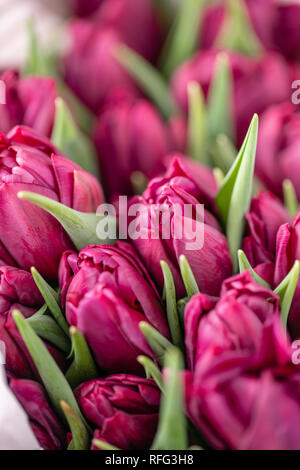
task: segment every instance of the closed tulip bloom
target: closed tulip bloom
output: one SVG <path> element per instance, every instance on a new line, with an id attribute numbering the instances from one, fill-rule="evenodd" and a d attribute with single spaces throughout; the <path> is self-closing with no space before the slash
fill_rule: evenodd
<path id="1" fill-rule="evenodd" d="M 66 447 L 66 443 L 65 434 L 62 426 L 50 406 L 44 388 L 38 383 L 32 380 L 10 379 L 9 384 L 10 388 L 26 412 L 29 418 L 32 430 L 42 448 L 46 450 L 60 450 Z"/>
<path id="2" fill-rule="evenodd" d="M 0 213 L 1 217 L 0 238 L 0 263 L 19 267 L 28 271 L 32 265 L 36 267 L 46 279 L 56 279 L 59 260 L 62 253 L 73 245 L 59 223 L 45 211 L 30 203 L 19 199 L 17 195 L 19 191 L 29 191 L 43 195 L 77 210 L 85 212 L 93 212 L 103 200 L 102 190 L 96 179 L 78 166 L 64 157 L 57 155 L 58 152 L 46 138 L 42 138 L 31 129 L 21 126 L 13 128 L 8 135 L 0 134 Z"/>
<path id="3" fill-rule="evenodd" d="M 78 327 L 85 337 L 91 348 L 99 365 L 104 369 L 110 372 L 130 372 L 140 374 L 143 370 L 135 358 L 140 354 L 153 355 L 139 328 L 139 323 L 145 320 L 164 335 L 168 337 L 168 330 L 159 295 L 150 277 L 138 257 L 134 249 L 126 242 L 118 242 L 114 246 L 96 245 L 84 248 L 75 259 L 74 253 L 67 253 L 62 259 L 59 272 L 60 278 L 60 284 L 65 300 L 66 317 L 69 323 Z"/>
<path id="4" fill-rule="evenodd" d="M 224 281 L 221 291 L 221 296 L 218 302 L 202 294 L 194 295 L 185 308 L 185 339 L 190 368 L 194 369 L 198 361 L 208 349 L 212 348 L 216 357 L 226 351 L 241 349 L 254 354 L 258 351 L 265 324 L 275 315 L 279 317 L 280 312 L 279 299 L 271 290 L 254 282 L 247 270 Z"/>
<path id="5" fill-rule="evenodd" d="M 50 137 L 54 122 L 55 108 L 55 100 L 57 96 L 55 81 L 47 77 L 19 77 L 18 73 L 14 70 L 7 70 L 2 74 L 0 78 L 5 87 L 5 103 L 1 103 L 0 110 L 0 131 L 6 133 L 11 130 L 14 126 L 22 124 L 33 128 L 35 131 L 44 136 Z"/>
<path id="6" fill-rule="evenodd" d="M 162 33 L 158 15 L 155 6 L 151 0 L 113 0 L 103 0 L 102 4 L 96 14 L 96 21 L 101 26 L 110 26 L 114 28 L 122 38 L 123 42 L 135 50 L 149 61 L 156 61 L 162 45 Z"/>
<path id="7" fill-rule="evenodd" d="M 269 53 L 258 59 L 249 58 L 238 53 L 228 52 L 227 54 L 229 59 L 233 77 L 233 101 L 231 106 L 235 121 L 237 138 L 237 144 L 240 146 L 245 136 L 254 112 L 260 114 L 273 104 L 278 104 L 290 99 L 290 90 L 291 84 L 296 77 L 295 70 L 291 67 L 278 55 Z M 220 51 L 214 49 L 199 52 L 188 61 L 182 64 L 175 73 L 172 80 L 172 87 L 173 93 L 178 103 L 184 111 L 188 106 L 187 89 L 189 81 L 195 81 L 199 83 L 203 89 L 206 96 L 213 76 L 215 68 L 216 58 Z M 261 84 L 257 88 L 257 83 Z"/>
<path id="8" fill-rule="evenodd" d="M 275 197 L 272 193 L 260 191 L 257 197 L 252 198 L 250 211 L 245 215 L 248 223 L 248 236 L 244 239 L 243 248 L 252 266 L 256 266 L 262 263 L 274 262 L 275 258 L 276 244 L 276 239 L 278 230 L 281 225 L 287 223 L 291 223 L 292 219 L 280 200 Z"/>
<path id="9" fill-rule="evenodd" d="M 128 98 L 110 102 L 100 115 L 95 132 L 95 143 L 98 151 L 101 173 L 105 190 L 110 198 L 119 194 L 134 195 L 134 190 L 131 179 L 137 170 L 149 179 L 163 172 L 163 159 L 171 149 L 167 127 L 152 104 L 145 100 L 136 101 Z"/>
<path id="10" fill-rule="evenodd" d="M 256 172 L 265 186 L 280 197 L 282 197 L 282 184 L 285 179 L 290 179 L 294 185 L 299 200 L 300 198 L 299 158 L 300 144 L 300 117 L 291 103 L 285 103 L 282 105 L 272 107 L 265 112 L 261 119 L 256 159 Z"/>
<path id="11" fill-rule="evenodd" d="M 202 171 L 193 174 L 195 180 L 189 178 L 185 172 L 185 166 L 175 161 L 164 177 L 152 179 L 142 196 L 131 198 L 129 210 L 131 214 L 136 211 L 136 217 L 129 218 L 128 232 L 131 240 L 162 292 L 164 283 L 160 265 L 161 260 L 166 261 L 172 271 L 176 287 L 176 292 L 179 297 L 185 297 L 185 291 L 179 269 L 179 255 L 185 255 L 191 267 L 201 292 L 211 295 L 218 295 L 222 281 L 232 273 L 232 266 L 226 239 L 219 229 L 218 223 L 214 216 L 199 204 L 205 202 L 201 185 L 198 177 Z M 207 177 L 208 170 L 203 172 L 204 181 Z M 193 167 L 187 166 L 186 170 L 189 174 Z"/>
<path id="12" fill-rule="evenodd" d="M 30 355 L 12 317 L 12 312 L 16 309 L 20 311 L 25 318 L 31 317 L 44 303 L 43 299 L 30 273 L 10 266 L 0 266 L 0 340 L 5 344 L 5 365 L 8 373 L 12 373 L 15 377 L 26 378 L 30 378 L 38 374 Z M 47 348 L 61 368 L 64 369 L 65 363 L 62 353 L 52 346 L 47 344 Z"/>
<path id="13" fill-rule="evenodd" d="M 85 417 L 96 429 L 94 437 L 99 438 L 121 449 L 129 450 L 146 449 L 150 447 L 154 438 L 157 426 L 160 396 L 160 392 L 155 383 L 152 379 L 147 379 L 131 375 L 119 374 L 109 376 L 104 379 L 96 379 L 82 384 L 75 390 L 75 394 L 82 412 Z"/>
<path id="14" fill-rule="evenodd" d="M 71 41 L 71 46 L 64 59 L 63 66 L 63 72 L 66 81 L 72 90 L 93 112 L 98 113 L 105 102 L 109 92 L 120 86 L 127 86 L 133 94 L 137 94 L 136 86 L 130 76 L 114 57 L 114 53 L 123 42 L 122 38 L 114 28 L 106 26 L 102 27 L 92 22 L 85 20 L 73 20 L 69 25 L 69 34 Z"/>
<path id="15" fill-rule="evenodd" d="M 88 16 L 92 14 L 96 11 L 103 1 L 104 0 L 67 0 L 67 2 L 70 6 L 72 10 L 76 15 L 80 17 L 84 17 Z"/>

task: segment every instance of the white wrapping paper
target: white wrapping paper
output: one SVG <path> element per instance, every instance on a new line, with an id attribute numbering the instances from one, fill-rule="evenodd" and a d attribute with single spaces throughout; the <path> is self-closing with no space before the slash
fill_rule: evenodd
<path id="1" fill-rule="evenodd" d="M 8 386 L 3 366 L 0 363 L 0 450 L 40 450 L 40 447 L 34 435 L 31 430 L 26 414 L 13 394 L 10 390 Z"/>

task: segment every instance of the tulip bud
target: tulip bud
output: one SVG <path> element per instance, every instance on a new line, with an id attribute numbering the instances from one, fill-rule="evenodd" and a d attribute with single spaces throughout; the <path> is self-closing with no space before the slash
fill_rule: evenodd
<path id="1" fill-rule="evenodd" d="M 102 190 L 95 178 L 64 157 L 57 155 L 57 151 L 50 141 L 37 135 L 28 128 L 20 126 L 15 128 L 6 135 L 0 135 L 1 146 L 0 151 L 1 160 L 0 187 L 0 212 L 1 216 L 0 239 L 0 258 L 3 264 L 15 266 L 28 270 L 34 265 L 47 280 L 56 279 L 59 259 L 63 251 L 68 248 L 72 248 L 72 243 L 58 222 L 51 216 L 41 209 L 26 201 L 20 200 L 17 196 L 20 191 L 31 191 L 53 199 L 79 211 L 93 212 L 103 200 Z"/>
<path id="2" fill-rule="evenodd" d="M 66 316 L 69 323 L 77 327 L 84 336 L 93 352 L 96 360 L 101 367 L 110 372 L 126 372 L 141 373 L 143 369 L 137 361 L 137 355 L 144 354 L 154 357 L 139 327 L 141 320 L 149 323 L 163 335 L 168 336 L 168 329 L 163 313 L 160 299 L 155 287 L 133 248 L 125 242 L 118 242 L 114 246 L 100 245 L 94 245 L 81 250 L 78 256 L 68 253 L 63 256 L 59 270 L 61 290 L 65 299 Z"/>
<path id="3" fill-rule="evenodd" d="M 32 430 L 42 448 L 46 450 L 62 450 L 65 446 L 65 434 L 63 428 L 51 408 L 48 402 L 44 388 L 39 383 L 29 380 L 23 380 L 11 379 L 9 385 L 12 391 L 26 412 L 29 418 Z"/>
<path id="4" fill-rule="evenodd" d="M 145 449 L 149 448 L 153 440 L 157 427 L 160 396 L 160 392 L 152 379 L 147 379 L 130 375 L 124 375 L 121 374 L 108 376 L 104 379 L 97 379 L 86 382 L 81 385 L 76 389 L 75 394 L 82 412 L 88 421 L 90 422 L 97 428 L 93 437 L 106 441 L 110 444 L 124 450 Z"/>

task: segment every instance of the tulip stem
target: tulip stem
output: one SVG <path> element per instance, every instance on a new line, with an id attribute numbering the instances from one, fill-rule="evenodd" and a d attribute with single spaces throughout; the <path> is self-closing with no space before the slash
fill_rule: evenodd
<path id="1" fill-rule="evenodd" d="M 189 299 L 194 295 L 198 294 L 200 292 L 195 278 L 191 268 L 187 259 L 185 255 L 180 255 L 179 260 L 180 269 L 182 278 L 186 289 L 187 294 Z"/>
<path id="2" fill-rule="evenodd" d="M 164 289 L 166 298 L 166 302 L 168 323 L 171 335 L 172 342 L 176 347 L 177 345 L 182 351 L 184 347 L 181 329 L 177 309 L 176 296 L 174 280 L 170 269 L 168 265 L 165 261 L 161 261 L 160 263 L 163 274 L 164 280 Z"/>
<path id="3" fill-rule="evenodd" d="M 148 323 L 143 321 L 139 323 L 139 327 L 153 352 L 160 365 L 164 365 L 164 358 L 166 351 L 170 348 L 174 347 L 170 341 L 166 338 Z"/>
<path id="4" fill-rule="evenodd" d="M 144 367 L 146 374 L 147 378 L 148 378 L 152 377 L 155 381 L 157 385 L 163 393 L 164 390 L 162 374 L 158 368 L 150 358 L 146 356 L 140 355 L 137 359 L 140 364 Z"/>
<path id="5" fill-rule="evenodd" d="M 207 131 L 206 112 L 204 95 L 200 86 L 197 82 L 192 81 L 188 85 L 188 98 L 189 106 L 188 129 L 188 155 L 203 164 L 208 164 L 209 162 L 206 145 L 207 141 Z"/>
<path id="6" fill-rule="evenodd" d="M 85 426 L 75 411 L 66 402 L 62 400 L 60 403 L 60 405 L 68 423 L 72 434 L 72 440 L 69 445 L 68 450 L 87 450 L 89 446 L 89 434 Z"/>
<path id="7" fill-rule="evenodd" d="M 72 351 L 74 355 L 74 359 L 73 362 L 68 370 L 65 375 L 73 390 L 77 386 L 84 382 L 92 379 L 98 377 L 98 371 L 92 356 L 89 348 L 83 335 L 75 326 L 70 326 L 70 335 L 72 343 Z"/>
<path id="8" fill-rule="evenodd" d="M 285 206 L 287 210 L 293 218 L 297 215 L 299 209 L 299 205 L 294 185 L 293 184 L 290 179 L 285 179 L 283 182 L 283 191 Z"/>

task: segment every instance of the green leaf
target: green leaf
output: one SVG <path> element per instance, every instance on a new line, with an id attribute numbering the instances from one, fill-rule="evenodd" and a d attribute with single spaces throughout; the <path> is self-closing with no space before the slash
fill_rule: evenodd
<path id="1" fill-rule="evenodd" d="M 93 174 L 97 177 L 99 177 L 99 171 L 97 163 L 97 159 L 94 147 L 90 139 L 87 138 L 80 130 L 75 122 L 73 117 L 65 102 L 62 98 L 58 97 L 55 101 L 55 106 L 56 110 L 54 124 L 51 139 L 57 148 L 72 161 L 77 164 L 86 171 Z"/>
<path id="2" fill-rule="evenodd" d="M 44 385 L 51 401 L 59 416 L 63 416 L 60 405 L 61 400 L 62 400 L 69 404 L 82 420 L 85 422 L 69 384 L 53 358 L 40 338 L 36 334 L 33 329 L 18 310 L 13 310 L 13 317 L 20 333 L 27 347 Z"/>
<path id="3" fill-rule="evenodd" d="M 299 278 L 300 264 L 299 260 L 296 260 L 293 267 L 288 274 L 274 291 L 275 294 L 279 295 L 280 300 L 281 312 L 281 318 L 283 326 L 287 330 L 288 315 L 298 281 Z"/>
<path id="4" fill-rule="evenodd" d="M 289 179 L 285 179 L 283 182 L 283 191 L 285 206 L 287 210 L 293 218 L 297 215 L 299 209 L 299 205 L 294 185 L 293 184 Z"/>
<path id="5" fill-rule="evenodd" d="M 221 169 L 225 173 L 227 173 L 234 161 L 238 153 L 235 147 L 229 138 L 224 134 L 219 134 L 215 140 L 215 141 L 211 142 L 210 148 L 210 152 L 212 157 L 213 164 L 217 167 Z"/>
<path id="6" fill-rule="evenodd" d="M 93 443 L 94 447 L 95 446 L 100 450 L 108 451 L 112 451 L 121 450 L 118 448 L 113 446 L 105 441 L 98 439 L 93 439 L 92 443 Z"/>
<path id="7" fill-rule="evenodd" d="M 235 129 L 232 106 L 233 100 L 233 81 L 231 69 L 228 56 L 225 52 L 220 52 L 216 58 L 215 68 L 209 91 L 207 103 L 207 114 L 209 134 L 211 139 L 214 140 L 220 135 L 224 134 L 233 140 Z"/>
<path id="8" fill-rule="evenodd" d="M 213 170 L 213 174 L 215 178 L 216 183 L 218 188 L 220 188 L 222 185 L 225 177 L 223 171 L 219 168 L 214 168 Z"/>
<path id="9" fill-rule="evenodd" d="M 188 442 L 187 421 L 184 412 L 184 402 L 183 379 L 181 372 L 183 368 L 183 362 L 181 353 L 177 348 L 173 348 L 166 353 L 165 367 L 167 370 L 167 379 L 164 388 L 165 392 L 162 396 L 161 400 L 159 421 L 157 433 L 152 446 L 152 450 L 186 450 L 188 446 Z"/>
<path id="10" fill-rule="evenodd" d="M 181 274 L 186 290 L 189 299 L 194 295 L 199 293 L 199 289 L 196 281 L 190 266 L 187 259 L 184 255 L 180 255 L 179 259 L 179 263 Z"/>
<path id="11" fill-rule="evenodd" d="M 177 108 L 170 91 L 167 83 L 157 69 L 156 69 L 142 57 L 131 49 L 124 45 L 122 45 L 115 53 L 116 57 L 119 61 L 138 83 L 145 93 L 156 105 L 166 119 L 168 119 L 177 112 Z"/>
<path id="12" fill-rule="evenodd" d="M 72 240 L 78 251 L 88 245 L 98 244 L 102 243 L 109 244 L 113 244 L 116 240 L 109 237 L 102 240 L 97 236 L 97 226 L 101 220 L 106 219 L 108 224 L 116 226 L 116 219 L 110 216 L 101 217 L 94 213 L 85 213 L 77 211 L 49 198 L 36 193 L 30 192 L 22 191 L 18 193 L 18 197 L 31 202 L 44 209 L 59 221 Z"/>
<path id="13" fill-rule="evenodd" d="M 149 324 L 143 321 L 138 324 L 142 332 L 150 347 L 154 353 L 159 363 L 162 365 L 164 364 L 164 358 L 165 354 L 168 349 L 173 347 L 172 343 Z"/>
<path id="14" fill-rule="evenodd" d="M 237 269 L 237 251 L 240 247 L 241 242 L 244 230 L 245 222 L 244 215 L 249 210 L 252 193 L 255 158 L 258 132 L 258 116 L 254 115 L 245 139 L 240 151 L 233 165 L 227 174 L 221 187 L 216 197 L 216 202 L 220 215 L 225 227 L 229 246 L 235 270 Z"/>
<path id="15" fill-rule="evenodd" d="M 247 270 L 249 271 L 252 277 L 256 283 L 261 285 L 270 289 L 271 288 L 269 284 L 262 279 L 254 270 L 250 264 L 245 254 L 242 249 L 238 250 L 238 260 L 240 273 L 241 273 Z"/>
<path id="16" fill-rule="evenodd" d="M 201 16 L 204 0 L 185 0 L 180 2 L 176 19 L 168 37 L 159 62 L 164 73 L 168 78 L 181 63 L 190 58 L 196 49 L 197 42 L 199 35 L 199 29 Z"/>
<path id="17" fill-rule="evenodd" d="M 25 65 L 24 72 L 27 75 L 34 75 L 47 76 L 52 75 L 55 68 L 54 61 L 54 55 L 46 51 L 42 51 L 38 42 L 36 34 L 34 20 L 30 19 L 27 24 L 28 42 L 28 54 L 27 61 Z"/>
<path id="18" fill-rule="evenodd" d="M 34 280 L 49 309 L 57 323 L 67 336 L 69 335 L 69 328 L 67 323 L 59 306 L 58 301 L 58 295 L 51 286 L 47 283 L 36 269 L 37 268 L 31 267 L 31 273 Z"/>
<path id="19" fill-rule="evenodd" d="M 74 355 L 74 359 L 70 367 L 66 373 L 65 376 L 72 388 L 72 389 L 76 388 L 79 384 L 92 379 L 98 377 L 98 371 L 96 365 L 92 356 L 89 348 L 83 335 L 76 327 L 72 326 L 70 329 L 70 333 L 72 344 L 72 351 Z"/>
<path id="20" fill-rule="evenodd" d="M 168 265 L 165 261 L 161 261 L 160 263 L 163 274 L 164 280 L 164 288 L 166 299 L 167 315 L 168 323 L 171 335 L 172 343 L 176 346 L 183 350 L 183 341 L 177 309 L 176 296 L 174 280 L 170 269 Z"/>
<path id="21" fill-rule="evenodd" d="M 185 307 L 187 304 L 190 298 L 186 297 L 185 298 L 179 299 L 177 303 L 177 309 L 180 321 L 182 328 L 184 328 L 184 313 Z"/>
<path id="22" fill-rule="evenodd" d="M 28 322 L 36 333 L 42 338 L 48 341 L 61 350 L 65 353 L 68 354 L 70 350 L 70 343 L 68 339 L 65 334 L 57 324 L 54 319 L 47 315 L 41 314 L 37 312 L 32 316 L 26 319 L 26 322 Z"/>
<path id="23" fill-rule="evenodd" d="M 66 402 L 62 400 L 60 403 L 60 405 L 68 423 L 72 434 L 72 440 L 69 445 L 68 450 L 87 450 L 89 447 L 89 434 L 84 424 L 81 420 L 77 413 Z"/>
<path id="24" fill-rule="evenodd" d="M 144 367 L 146 374 L 147 378 L 153 378 L 160 389 L 162 392 L 163 390 L 163 380 L 162 375 L 159 369 L 158 368 L 150 358 L 146 356 L 140 355 L 137 359 L 140 364 Z"/>
<path id="25" fill-rule="evenodd" d="M 208 164 L 209 162 L 207 151 L 207 131 L 206 112 L 204 95 L 200 86 L 197 82 L 190 82 L 188 85 L 189 111 L 188 132 L 188 155 L 203 164 Z"/>
<path id="26" fill-rule="evenodd" d="M 225 18 L 224 25 L 219 34 L 216 41 L 216 45 L 221 48 L 235 50 L 247 55 L 258 55 L 263 52 L 262 46 L 253 28 L 246 4 L 244 0 L 228 0 L 225 3 L 227 10 Z"/>

